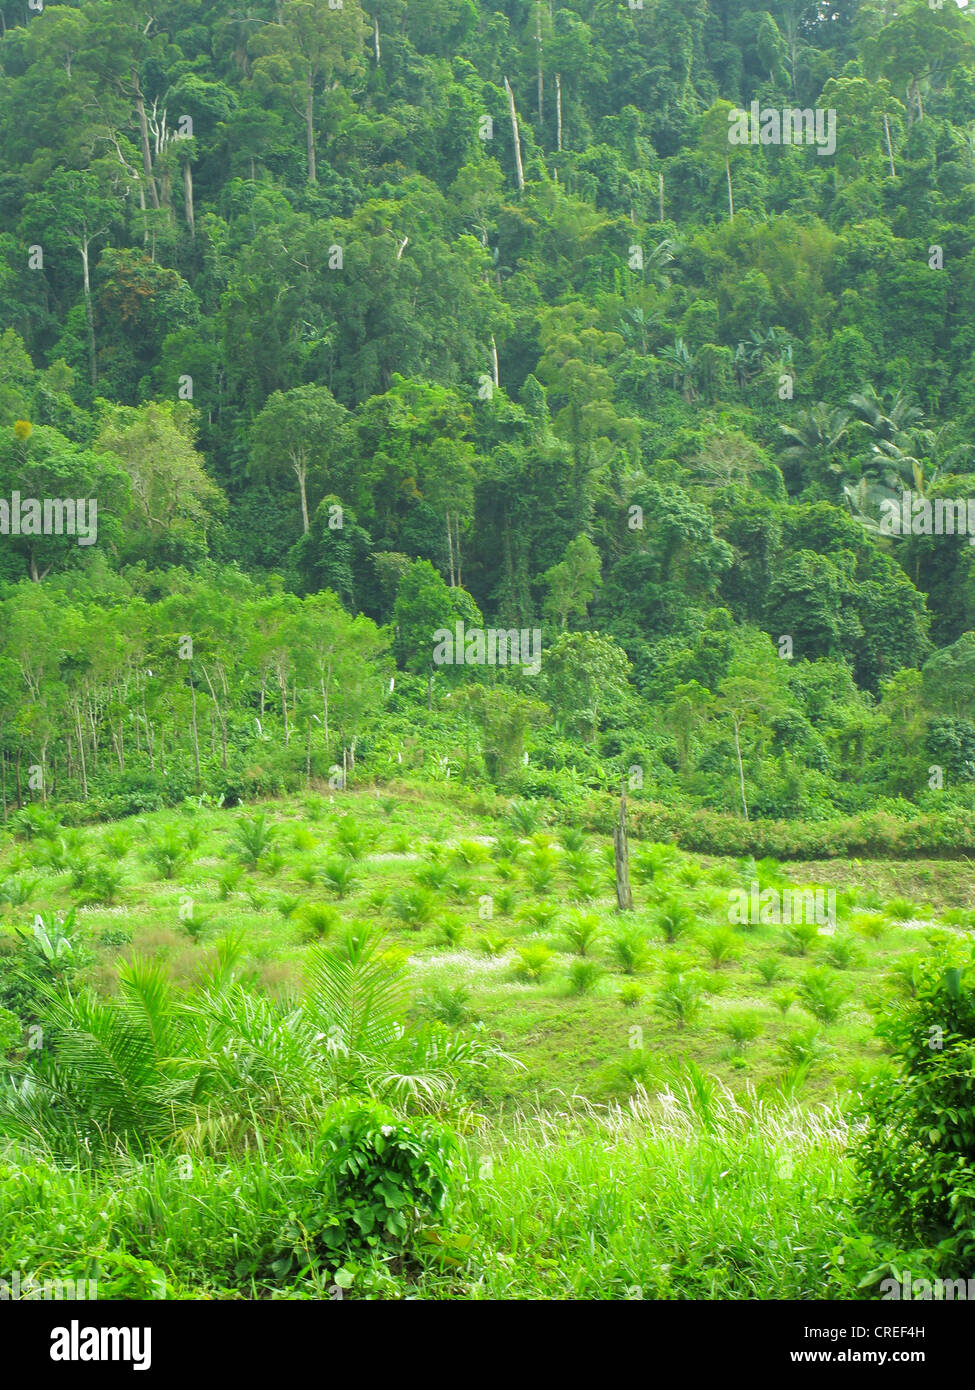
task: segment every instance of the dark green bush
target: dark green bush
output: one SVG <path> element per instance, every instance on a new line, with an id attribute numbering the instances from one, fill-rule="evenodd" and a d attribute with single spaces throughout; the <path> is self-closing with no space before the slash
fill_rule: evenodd
<path id="1" fill-rule="evenodd" d="M 970 1276 L 975 1258 L 975 970 L 971 961 L 961 967 L 940 961 L 925 961 L 916 974 L 916 997 L 900 1001 L 878 1030 L 890 1047 L 897 1065 L 895 1073 L 874 1080 L 862 1099 L 862 1115 L 867 1125 L 854 1150 L 855 1161 L 865 1180 L 862 1204 L 871 1221 L 899 1240 L 937 1248 L 941 1273 L 953 1278 Z"/>
<path id="2" fill-rule="evenodd" d="M 447 1210 L 457 1142 L 446 1128 L 427 1117 L 405 1120 L 379 1104 L 351 1099 L 336 1104 L 329 1112 L 319 1140 L 313 1152 L 310 1171 L 293 1198 L 292 1211 L 270 1258 L 270 1271 L 277 1280 L 307 1270 L 335 1270 L 351 1259 L 379 1250 L 397 1256 L 408 1256 L 418 1233 Z"/>

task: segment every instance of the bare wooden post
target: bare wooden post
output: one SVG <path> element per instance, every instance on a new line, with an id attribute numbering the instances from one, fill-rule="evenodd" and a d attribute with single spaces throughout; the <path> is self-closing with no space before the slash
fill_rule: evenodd
<path id="1" fill-rule="evenodd" d="M 626 794 L 625 781 L 621 776 L 620 802 L 619 815 L 613 832 L 617 905 L 617 911 L 632 911 L 634 906 L 629 873 L 628 844 L 626 825 Z"/>

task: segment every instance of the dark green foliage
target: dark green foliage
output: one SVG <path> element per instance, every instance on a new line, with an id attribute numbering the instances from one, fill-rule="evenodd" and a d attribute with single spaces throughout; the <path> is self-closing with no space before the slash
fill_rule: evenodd
<path id="1" fill-rule="evenodd" d="M 372 1249 L 399 1255 L 410 1255 L 418 1232 L 446 1214 L 457 1143 L 442 1125 L 428 1119 L 405 1120 L 381 1105 L 350 1098 L 332 1108 L 310 1156 L 309 1170 L 292 1196 L 293 1211 L 267 1259 L 276 1282 L 310 1271 L 332 1271 Z"/>
<path id="2" fill-rule="evenodd" d="M 862 1205 L 872 1221 L 885 1224 L 896 1239 L 939 1248 L 939 1272 L 948 1278 L 968 1277 L 975 1250 L 975 976 L 970 960 L 951 965 L 945 960 L 925 962 L 914 974 L 914 996 L 901 999 L 881 1025 L 881 1034 L 893 1052 L 895 1072 L 872 1082 L 861 1106 L 867 1126 L 854 1151 L 864 1182 Z"/>

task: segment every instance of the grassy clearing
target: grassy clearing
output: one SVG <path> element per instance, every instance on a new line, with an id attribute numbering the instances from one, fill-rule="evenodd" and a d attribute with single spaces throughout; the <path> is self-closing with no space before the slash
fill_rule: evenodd
<path id="1" fill-rule="evenodd" d="M 676 1057 L 696 1062 L 735 1090 L 748 1081 L 764 1094 L 800 1086 L 814 1100 L 863 1083 L 884 1060 L 873 1033 L 873 1014 L 910 987 L 911 968 L 944 934 L 970 931 L 973 893 L 961 865 L 898 865 L 871 863 L 788 865 L 719 860 L 634 845 L 636 912 L 623 923 L 615 911 L 610 845 L 607 839 L 536 828 L 526 835 L 507 823 L 425 798 L 360 793 L 333 800 L 311 797 L 252 811 L 189 810 L 8 845 L 0 857 L 5 938 L 35 917 L 76 907 L 89 957 L 81 976 L 101 992 L 113 991 L 117 961 L 141 954 L 160 960 L 177 984 L 189 984 L 228 937 L 235 942 L 239 975 L 281 1000 L 297 989 L 306 950 L 345 922 L 367 921 L 384 927 L 390 950 L 409 962 L 418 1009 L 449 1023 L 478 1024 L 522 1066 L 499 1066 L 486 1081 L 482 1103 L 488 1112 L 516 1101 L 546 1104 L 568 1094 L 602 1102 L 660 1082 L 662 1064 Z M 730 890 L 762 882 L 837 888 L 837 933 L 803 937 L 783 925 L 728 923 Z"/>
<path id="2" fill-rule="evenodd" d="M 501 817 L 402 791 L 299 799 L 233 812 L 193 806 L 127 823 L 47 832 L 6 845 L 0 855 L 0 982 L 7 1008 L 29 1025 L 31 1004 L 3 971 L 26 932 L 56 975 L 64 938 L 74 977 L 107 998 L 118 992 L 120 965 L 149 958 L 182 994 L 206 978 L 234 979 L 286 1005 L 297 1002 L 311 953 L 359 923 L 382 932 L 384 962 L 409 971 L 408 1019 L 474 1036 L 497 1049 L 489 1065 L 468 1079 L 452 1212 L 417 1260 L 346 1261 L 342 1275 L 358 1295 L 484 1298 L 802 1298 L 851 1295 L 853 1272 L 873 1258 L 851 1215 L 845 1098 L 888 1064 L 874 1031 L 875 1015 L 913 993 L 918 964 L 946 942 L 972 936 L 972 891 L 959 866 L 860 864 L 781 865 L 693 856 L 662 845 L 632 844 L 636 912 L 616 914 L 608 840 L 537 823 L 523 805 Z M 328 1297 L 321 1269 L 273 1282 L 258 1258 L 289 1222 L 314 1106 L 266 1124 L 244 1106 L 240 1125 L 199 1125 L 176 1146 L 142 1161 L 119 1154 L 96 1174 L 53 1164 L 41 1148 L 9 1146 L 0 1207 L 5 1265 L 99 1278 L 109 1296 L 151 1297 L 161 1278 L 171 1296 Z M 836 889 L 836 922 L 827 927 L 729 921 L 733 894 L 756 883 L 763 889 L 818 886 Z M 288 1078 L 277 1076 L 271 1090 L 284 1101 Z"/>

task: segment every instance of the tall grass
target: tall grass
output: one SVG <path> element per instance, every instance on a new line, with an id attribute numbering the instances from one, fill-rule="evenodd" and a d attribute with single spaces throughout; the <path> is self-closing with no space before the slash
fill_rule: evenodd
<path id="1" fill-rule="evenodd" d="M 843 1296 L 832 1256 L 843 1235 L 854 1231 L 848 1207 L 852 1179 L 844 1151 L 848 1129 L 838 1108 L 804 1108 L 732 1093 L 692 1068 L 684 1081 L 653 1095 L 640 1087 L 627 1104 L 598 1109 L 575 1097 L 558 1111 L 524 1110 L 466 1138 L 455 1179 L 453 1205 L 441 1234 L 463 1253 L 448 1262 L 424 1257 L 382 1272 L 391 1296 L 436 1299 L 803 1299 Z M 174 1296 L 294 1297 L 295 1288 L 255 1285 L 248 1271 L 286 1218 L 304 1158 L 302 1134 L 279 1121 L 259 1127 L 253 1147 L 228 1159 L 196 1154 L 189 1136 L 184 1155 L 153 1155 L 150 1162 L 124 1158 L 98 1175 L 31 1164 L 0 1166 L 0 1220 L 8 1263 L 27 1269 L 55 1265 L 62 1273 L 122 1248 L 141 1265 L 143 1279 L 160 1278 Z M 156 1296 L 149 1286 L 135 1297 Z M 108 1286 L 104 1296 L 125 1296 Z"/>

